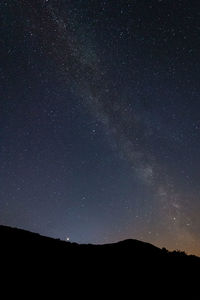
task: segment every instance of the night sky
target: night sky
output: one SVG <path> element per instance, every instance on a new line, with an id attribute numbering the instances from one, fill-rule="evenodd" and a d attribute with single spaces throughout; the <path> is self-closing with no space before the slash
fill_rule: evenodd
<path id="1" fill-rule="evenodd" d="M 199 1 L 176 0 L 45 0 L 0 0 L 0 9 L 0 157 L 0 223 L 36 232 L 49 236 L 82 243 L 107 243 L 132 238 L 152 243 L 156 246 L 182 250 L 200 256 L 200 5 Z"/>

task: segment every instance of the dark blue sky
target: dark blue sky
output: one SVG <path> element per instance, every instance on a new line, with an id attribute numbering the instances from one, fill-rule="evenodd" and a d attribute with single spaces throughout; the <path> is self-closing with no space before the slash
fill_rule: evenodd
<path id="1" fill-rule="evenodd" d="M 0 150 L 0 223 L 23 228 L 46 235 L 84 243 L 106 243 L 128 238 L 134 238 L 172 249 L 180 249 L 190 253 L 200 254 L 200 190 L 199 185 L 200 171 L 200 115 L 199 87 L 200 69 L 200 6 L 197 1 L 138 1 L 121 0 L 117 1 L 65 0 L 33 1 L 2 1 L 0 5 L 0 16 L 2 24 L 0 31 L 1 55 Z"/>

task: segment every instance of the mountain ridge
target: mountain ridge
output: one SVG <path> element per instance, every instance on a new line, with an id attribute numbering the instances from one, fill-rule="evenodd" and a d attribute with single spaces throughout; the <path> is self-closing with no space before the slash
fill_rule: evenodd
<path id="1" fill-rule="evenodd" d="M 4 246 L 6 248 L 11 244 L 16 243 L 15 247 L 22 247 L 19 242 L 23 242 L 23 247 L 25 242 L 28 247 L 29 244 L 34 245 L 37 249 L 37 246 L 42 249 L 45 245 L 49 246 L 50 243 L 53 247 L 58 246 L 64 249 L 69 250 L 70 248 L 76 250 L 79 248 L 81 250 L 87 249 L 90 250 L 95 251 L 96 249 L 109 251 L 110 249 L 114 250 L 120 250 L 121 251 L 126 250 L 127 252 L 132 251 L 138 252 L 139 251 L 146 251 L 147 256 L 149 251 L 153 254 L 167 256 L 171 256 L 192 258 L 200 261 L 200 257 L 191 254 L 189 255 L 182 251 L 177 250 L 169 251 L 165 248 L 160 248 L 150 243 L 142 241 L 135 239 L 127 239 L 116 242 L 104 244 L 94 244 L 90 243 L 86 244 L 81 244 L 74 242 L 61 240 L 58 238 L 54 238 L 46 236 L 41 235 L 38 233 L 33 232 L 19 228 L 11 227 L 3 225 L 0 225 L 0 230 L 1 250 Z M 5 243 L 2 245 L 2 241 Z"/>
<path id="2" fill-rule="evenodd" d="M 134 296 L 144 293 L 149 297 L 150 293 L 155 294 L 155 287 L 162 287 L 165 294 L 169 292 L 169 298 L 176 293 L 180 296 L 180 291 L 189 290 L 189 293 L 198 291 L 198 274 L 200 267 L 200 258 L 193 255 L 187 255 L 183 252 L 177 251 L 171 252 L 165 249 L 161 249 L 151 244 L 136 240 L 130 239 L 114 243 L 99 245 L 73 243 L 43 236 L 37 233 L 33 233 L 22 229 L 18 229 L 6 226 L 0 226 L 0 242 L 1 264 L 1 272 L 5 278 L 4 285 L 8 284 L 10 289 L 11 282 L 22 287 L 22 291 L 27 286 L 31 286 L 30 291 L 39 291 L 39 286 L 45 287 L 45 295 L 52 296 L 51 291 L 52 287 L 56 288 L 56 295 L 58 295 L 61 286 L 71 288 L 73 287 L 75 292 L 86 291 L 86 295 L 91 294 L 94 288 L 103 298 L 109 293 L 118 295 L 119 291 L 124 295 L 130 293 L 134 286 Z"/>

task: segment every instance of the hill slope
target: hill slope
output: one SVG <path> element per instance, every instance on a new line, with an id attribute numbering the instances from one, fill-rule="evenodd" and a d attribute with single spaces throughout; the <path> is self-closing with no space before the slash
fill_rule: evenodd
<path id="1" fill-rule="evenodd" d="M 0 233 L 1 251 L 8 255 L 12 254 L 12 259 L 16 256 L 29 257 L 32 259 L 46 259 L 50 254 L 52 261 L 62 260 L 62 263 L 68 262 L 74 259 L 82 263 L 87 262 L 87 265 L 95 261 L 95 264 L 108 262 L 113 264 L 117 261 L 118 265 L 128 261 L 129 265 L 134 264 L 134 266 L 140 264 L 153 263 L 154 265 L 162 263 L 173 264 L 182 264 L 194 266 L 200 264 L 200 258 L 192 255 L 186 255 L 185 253 L 176 251 L 172 252 L 156 247 L 151 244 L 132 239 L 121 241 L 117 243 L 100 245 L 86 244 L 80 244 L 62 241 L 58 239 L 54 239 L 24 230 L 5 226 L 0 226 Z"/>
<path id="2" fill-rule="evenodd" d="M 97 295 L 103 299 L 107 297 L 116 298 L 121 294 L 123 299 L 127 299 L 132 292 L 134 299 L 140 299 L 145 295 L 145 299 L 158 294 L 158 299 L 160 299 L 160 290 L 166 296 L 170 299 L 177 295 L 180 299 L 180 293 L 185 296 L 188 292 L 191 300 L 191 294 L 197 295 L 199 290 L 198 277 L 197 275 L 200 268 L 200 258 L 193 256 L 188 256 L 183 253 L 175 252 L 169 252 L 164 249 L 162 250 L 150 244 L 135 240 L 127 240 L 116 243 L 103 245 L 81 245 L 74 243 L 66 242 L 32 233 L 27 231 L 4 226 L 0 226 L 0 243 L 1 265 L 1 274 L 4 278 L 0 286 L 7 287 L 6 292 L 10 291 L 17 292 L 11 288 L 17 286 L 20 292 L 36 292 L 36 296 L 41 295 L 41 289 L 43 290 L 44 298 L 52 297 L 52 291 L 53 289 L 56 299 L 60 299 L 64 293 L 73 289 L 73 295 L 81 294 L 81 298 L 90 296 L 93 300 Z"/>

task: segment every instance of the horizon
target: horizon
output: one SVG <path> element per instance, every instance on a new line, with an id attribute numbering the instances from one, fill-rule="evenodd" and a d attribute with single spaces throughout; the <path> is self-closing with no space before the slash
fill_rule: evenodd
<path id="1" fill-rule="evenodd" d="M 166 250 L 169 252 L 180 252 L 184 253 L 189 256 L 192 255 L 194 255 L 200 258 L 200 255 L 191 253 L 188 253 L 183 250 L 179 249 L 168 249 L 165 247 L 158 246 L 150 242 L 145 241 L 136 239 L 134 238 L 128 238 L 120 240 L 111 241 L 107 243 L 92 243 L 88 242 L 84 243 L 80 243 L 77 241 L 71 240 L 67 238 L 65 239 L 61 239 L 57 237 L 54 237 L 46 235 L 41 234 L 38 232 L 30 231 L 26 229 L 18 227 L 13 227 L 6 225 L 0 224 L 0 227 L 5 227 L 9 229 L 19 230 L 20 231 L 24 231 L 28 233 L 40 235 L 38 236 L 46 238 L 50 238 L 53 240 L 58 240 L 62 242 L 70 243 L 74 244 L 73 243 L 80 245 L 96 245 L 96 246 L 116 244 L 123 242 L 130 241 L 134 241 L 142 243 L 153 246 L 160 249 L 161 250 L 165 249 Z"/>

